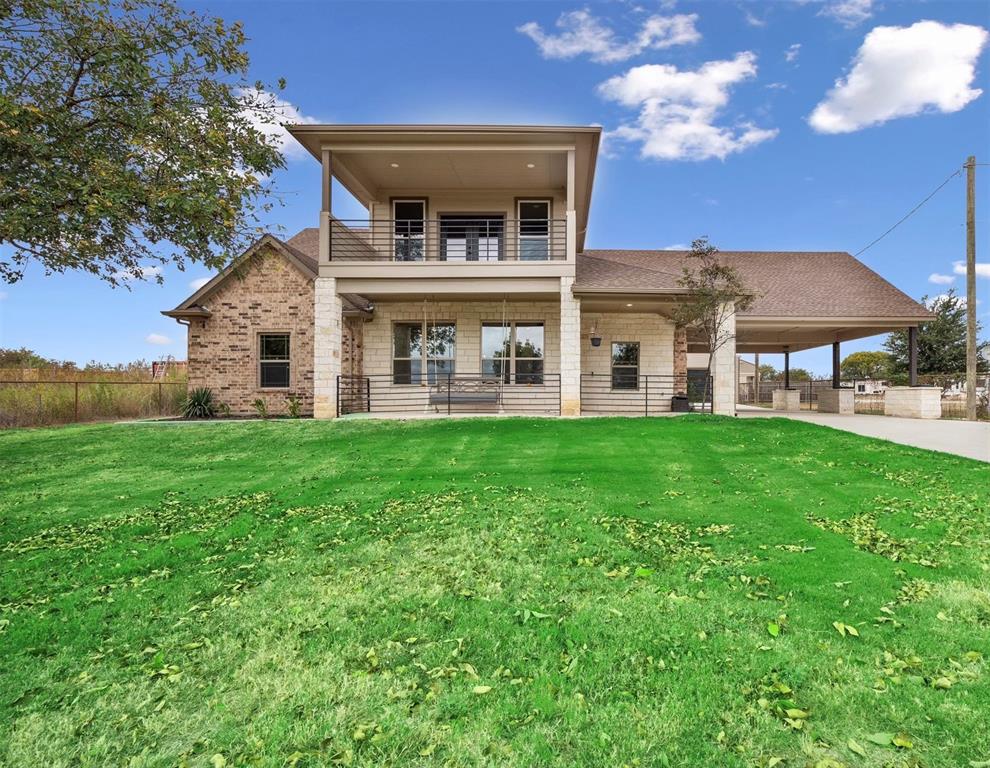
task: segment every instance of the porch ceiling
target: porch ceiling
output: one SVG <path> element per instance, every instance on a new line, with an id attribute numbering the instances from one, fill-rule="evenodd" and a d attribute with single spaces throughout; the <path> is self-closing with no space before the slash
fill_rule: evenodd
<path id="1" fill-rule="evenodd" d="M 837 317 L 815 318 L 791 318 L 783 317 L 767 318 L 740 316 L 737 322 L 736 339 L 736 351 L 740 353 L 778 353 L 786 351 L 792 352 L 876 335 L 918 325 L 918 318 L 847 318 Z M 706 351 L 699 344 L 689 333 L 689 351 Z"/>

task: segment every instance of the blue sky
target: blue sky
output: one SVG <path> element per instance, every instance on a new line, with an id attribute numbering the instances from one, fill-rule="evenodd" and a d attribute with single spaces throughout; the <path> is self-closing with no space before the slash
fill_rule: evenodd
<path id="1" fill-rule="evenodd" d="M 599 124 L 609 133 L 598 167 L 587 246 L 667 248 L 706 234 L 722 249 L 858 251 L 901 217 L 963 163 L 968 153 L 990 163 L 990 60 L 985 31 L 990 27 L 990 5 L 984 2 L 749 2 L 579 3 L 533 2 L 385 3 L 225 2 L 189 4 L 194 8 L 245 22 L 254 77 L 270 82 L 285 76 L 290 113 L 321 122 L 457 122 Z M 112 362 L 185 354 L 184 328 L 158 314 L 191 293 L 190 283 L 208 274 L 195 266 L 184 273 L 168 268 L 163 286 L 152 282 L 115 290 L 86 275 L 45 276 L 34 268 L 18 284 L 0 287 L 0 347 L 27 346 L 50 358 Z M 860 257 L 866 264 L 915 298 L 965 286 L 952 265 L 965 258 L 965 183 L 960 175 L 896 231 Z M 316 161 L 287 145 L 288 167 L 274 178 L 286 201 L 270 218 L 288 234 L 317 223 L 320 172 Z M 978 168 L 978 261 L 990 263 L 990 166 Z M 796 353 L 791 364 L 827 374 L 830 349 Z M 990 327 L 990 265 L 978 282 L 981 322 Z M 335 214 L 358 218 L 363 211 L 337 189 Z M 880 347 L 881 337 L 844 344 L 842 353 Z"/>

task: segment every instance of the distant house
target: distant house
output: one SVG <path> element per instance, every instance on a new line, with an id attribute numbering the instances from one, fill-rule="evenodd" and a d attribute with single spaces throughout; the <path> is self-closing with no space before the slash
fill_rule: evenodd
<path id="1" fill-rule="evenodd" d="M 266 234 L 202 289 L 165 314 L 188 326 L 188 385 L 210 386 L 233 413 L 252 413 L 254 400 L 263 399 L 275 413 L 291 395 L 300 398 L 304 412 L 323 419 L 357 411 L 388 414 L 473 412 L 652 415 L 671 411 L 706 367 L 707 342 L 702 334 L 675 322 L 676 308 L 695 299 L 679 282 L 685 268 L 694 264 L 688 251 L 585 248 L 601 128 L 586 126 L 433 125 L 294 125 L 287 130 L 322 165 L 321 209 L 312 216 L 319 225 L 284 240 Z M 917 326 L 932 317 L 927 310 L 846 252 L 723 251 L 719 260 L 735 269 L 757 297 L 748 309 L 730 315 L 732 338 L 714 353 L 710 403 L 714 413 L 735 414 L 739 381 L 750 381 L 752 363 L 737 361 L 737 354 L 793 352 Z M 331 215 L 332 179 L 340 182 L 368 211 L 361 221 L 342 221 Z"/>

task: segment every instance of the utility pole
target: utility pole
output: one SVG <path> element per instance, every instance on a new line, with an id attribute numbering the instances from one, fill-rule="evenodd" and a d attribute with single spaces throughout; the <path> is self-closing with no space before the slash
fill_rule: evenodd
<path id="1" fill-rule="evenodd" d="M 975 156 L 969 156 L 966 164 L 967 170 L 966 256 L 967 308 L 966 378 L 966 412 L 968 421 L 976 421 L 976 378 L 977 356 L 976 321 L 976 283 L 975 266 L 976 262 L 975 213 L 975 173 L 976 163 Z"/>

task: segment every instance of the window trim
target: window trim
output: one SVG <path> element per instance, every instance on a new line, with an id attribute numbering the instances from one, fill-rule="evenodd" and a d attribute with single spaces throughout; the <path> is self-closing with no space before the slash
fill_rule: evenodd
<path id="1" fill-rule="evenodd" d="M 421 237 L 423 244 L 423 261 L 427 261 L 429 208 L 429 198 L 420 196 L 400 196 L 389 198 L 390 222 L 389 232 L 392 244 L 392 261 L 396 261 L 396 243 L 400 241 L 396 233 L 396 203 L 421 203 L 423 214 L 423 233 Z M 411 240 L 413 237 L 406 237 L 405 240 Z"/>
<path id="2" fill-rule="evenodd" d="M 617 392 L 634 392 L 640 390 L 640 384 L 639 379 L 641 364 L 641 341 L 630 341 L 614 340 L 610 342 L 610 391 Z M 614 347 L 617 345 L 635 345 L 637 352 L 635 366 L 627 364 L 615 365 L 615 352 Z M 615 368 L 626 369 L 635 369 L 635 386 L 631 387 L 615 387 Z"/>
<path id="3" fill-rule="evenodd" d="M 547 255 L 545 259 L 526 259 L 526 261 L 552 261 L 552 239 L 553 215 L 555 199 L 551 197 L 515 197 L 514 202 L 514 210 L 516 221 L 516 261 L 522 261 L 522 241 L 527 240 L 545 240 L 547 247 Z M 547 203 L 547 236 L 523 236 L 522 231 L 522 220 L 520 212 L 520 206 L 525 203 Z"/>
<path id="4" fill-rule="evenodd" d="M 456 377 L 457 349 L 457 320 L 448 320 L 438 319 L 429 321 L 421 320 L 392 320 L 390 332 L 391 354 L 390 362 L 391 374 L 391 384 L 395 386 L 433 386 L 430 381 L 429 364 L 430 360 L 436 360 L 452 361 L 451 375 Z M 414 381 L 414 375 L 410 370 L 409 377 L 409 382 L 396 382 L 395 360 L 415 360 L 417 357 L 407 357 L 397 358 L 395 352 L 395 330 L 397 326 L 420 326 L 422 342 L 420 356 L 421 368 L 418 377 L 418 381 Z M 454 344 L 453 357 L 430 357 L 428 350 L 428 330 L 429 326 L 454 326 Z"/>
<path id="5" fill-rule="evenodd" d="M 540 358 L 524 357 L 518 359 L 525 360 L 539 360 L 545 364 L 546 358 L 546 346 L 547 324 L 545 320 L 521 320 L 511 320 L 504 322 L 500 320 L 482 320 L 480 327 L 480 377 L 485 378 L 489 376 L 485 372 L 484 364 L 486 360 L 495 360 L 499 358 L 485 358 L 484 353 L 484 327 L 501 328 L 508 325 L 509 333 L 509 356 L 508 377 L 492 375 L 490 379 L 512 386 L 541 386 L 545 384 L 546 369 L 539 374 L 540 381 L 519 383 L 517 379 L 516 362 L 516 326 L 540 326 L 543 330 L 543 354 Z M 535 376 L 537 374 L 523 374 Z"/>
<path id="6" fill-rule="evenodd" d="M 292 332 L 288 330 L 265 330 L 256 332 L 255 352 L 256 356 L 256 389 L 263 391 L 288 391 L 293 389 L 294 366 L 293 361 L 293 346 Z M 262 340 L 263 336 L 288 336 L 288 356 L 286 360 L 267 359 L 262 357 Z M 264 386 L 262 382 L 262 364 L 267 363 L 285 363 L 288 368 L 287 385 L 283 387 Z"/>

